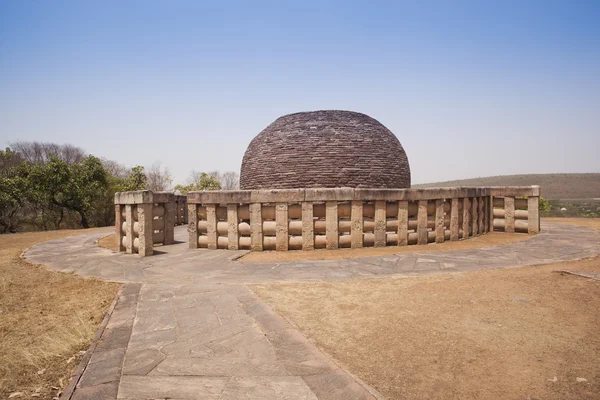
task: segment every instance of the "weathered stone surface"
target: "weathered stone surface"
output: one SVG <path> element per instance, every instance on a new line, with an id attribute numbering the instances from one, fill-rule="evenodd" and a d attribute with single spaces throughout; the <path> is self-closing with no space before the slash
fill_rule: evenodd
<path id="1" fill-rule="evenodd" d="M 250 400 L 275 400 L 284 399 L 307 400 L 316 400 L 317 398 L 300 377 L 233 377 L 227 384 L 220 399 L 227 400 L 247 399 Z"/>
<path id="2" fill-rule="evenodd" d="M 112 400 L 117 398 L 118 386 L 118 381 L 113 381 L 111 382 L 105 383 L 92 386 L 82 387 L 76 389 L 71 398 L 71 400 Z"/>
<path id="3" fill-rule="evenodd" d="M 151 348 L 137 351 L 130 350 L 127 355 L 123 369 L 123 375 L 145 375 L 152 371 L 157 365 L 165 359 L 165 355 L 159 350 Z"/>
<path id="4" fill-rule="evenodd" d="M 152 210 L 153 205 L 147 203 L 145 204 L 138 204 L 137 207 L 138 212 L 139 234 L 139 247 L 138 252 L 140 256 L 149 256 L 153 254 L 153 247 Z"/>
<path id="5" fill-rule="evenodd" d="M 479 235 L 478 214 L 478 199 L 479 198 L 475 197 L 471 199 L 471 230 L 472 236 L 477 236 Z"/>
<path id="6" fill-rule="evenodd" d="M 515 201 L 514 197 L 504 197 L 504 209 L 505 213 L 504 222 L 504 228 L 505 232 L 510 233 L 515 233 Z"/>
<path id="7" fill-rule="evenodd" d="M 445 236 L 445 217 L 444 204 L 443 200 L 439 199 L 436 202 L 435 226 L 436 239 L 436 243 L 440 243 L 444 242 Z"/>
<path id="8" fill-rule="evenodd" d="M 276 251 L 287 251 L 289 242 L 288 223 L 288 203 L 276 203 Z"/>
<path id="9" fill-rule="evenodd" d="M 189 192 L 188 191 L 187 198 L 188 203 L 205 204 L 221 204 L 223 205 L 232 204 L 251 203 L 251 191 L 247 190 L 220 190 L 216 191 L 210 190 L 209 191 Z"/>
<path id="10" fill-rule="evenodd" d="M 455 241 L 459 240 L 459 198 L 452 198 L 451 201 L 450 229 L 450 240 Z"/>
<path id="11" fill-rule="evenodd" d="M 319 399 L 338 400 L 346 400 L 350 399 L 357 400 L 375 400 L 375 397 L 343 371 L 339 370 L 335 370 L 302 377 L 308 386 Z"/>
<path id="12" fill-rule="evenodd" d="M 238 227 L 239 223 L 238 214 L 238 204 L 227 204 L 227 212 L 228 234 L 228 250 L 238 250 L 239 246 L 239 238 Z"/>
<path id="13" fill-rule="evenodd" d="M 408 201 L 402 200 L 398 202 L 398 245 L 403 246 L 408 245 Z"/>
<path id="14" fill-rule="evenodd" d="M 198 233 L 197 228 L 198 224 L 197 209 L 197 204 L 190 203 L 187 207 L 188 207 L 188 234 L 189 232 L 188 239 L 188 245 L 190 249 L 194 249 L 198 248 Z"/>
<path id="15" fill-rule="evenodd" d="M 262 220 L 261 203 L 251 203 L 249 206 L 250 221 L 251 231 L 251 251 L 263 251 L 263 243 Z"/>
<path id="16" fill-rule="evenodd" d="M 216 229 L 217 225 L 216 204 L 206 204 L 207 226 L 207 244 L 208 248 L 213 250 L 217 249 L 217 231 Z"/>
<path id="17" fill-rule="evenodd" d="M 315 112 L 290 114 L 276 120 L 252 140 L 243 158 L 240 176 L 241 189 L 282 188 L 349 187 L 374 187 L 401 188 L 410 187 L 410 170 L 407 157 L 398 139 L 386 128 L 376 120 L 363 114 L 346 111 L 319 111 Z"/>
<path id="18" fill-rule="evenodd" d="M 122 226 L 125 221 L 122 210 L 123 206 L 119 204 L 115 204 L 115 232 L 116 244 L 115 249 L 120 252 L 126 250 L 125 246 L 123 246 L 123 241 L 124 233 L 122 230 Z"/>
<path id="19" fill-rule="evenodd" d="M 339 234 L 338 231 L 338 201 L 327 201 L 326 204 L 326 248 L 331 250 L 332 249 L 337 249 L 338 247 Z"/>
<path id="20" fill-rule="evenodd" d="M 420 200 L 418 203 L 417 228 L 417 234 L 418 238 L 416 243 L 420 245 L 425 245 L 428 241 L 427 218 L 427 200 Z"/>
<path id="21" fill-rule="evenodd" d="M 461 238 L 465 239 L 469 237 L 471 232 L 470 226 L 471 218 L 471 203 L 469 198 L 465 197 L 464 199 L 463 197 L 463 227 L 462 225 L 463 233 L 463 237 Z"/>
<path id="22" fill-rule="evenodd" d="M 539 203 L 540 197 L 529 196 L 528 199 L 528 234 L 535 234 L 539 233 L 540 229 L 540 222 Z"/>
<path id="23" fill-rule="evenodd" d="M 382 200 L 376 200 L 375 203 L 375 213 L 374 220 L 375 224 L 374 233 L 374 247 L 386 247 L 386 201 Z"/>
<path id="24" fill-rule="evenodd" d="M 229 379 L 228 377 L 210 377 L 188 376 L 123 376 L 121 380 L 119 388 L 118 399 L 168 399 L 219 399 Z"/>
<path id="25" fill-rule="evenodd" d="M 314 222 L 313 203 L 306 201 L 302 203 L 302 250 L 314 250 Z"/>
<path id="26" fill-rule="evenodd" d="M 363 201 L 352 201 L 351 206 L 351 248 L 359 248 L 363 247 Z"/>
<path id="27" fill-rule="evenodd" d="M 133 204 L 154 203 L 154 192 L 147 190 L 143 191 L 139 191 L 119 192 L 115 193 L 114 200 L 114 204 Z"/>
<path id="28" fill-rule="evenodd" d="M 118 381 L 121 374 L 122 356 L 124 353 L 124 348 L 122 348 L 123 353 L 119 356 L 117 355 L 100 360 L 93 363 L 90 362 L 84 372 L 78 384 L 78 387 L 92 386 L 111 382 Z"/>

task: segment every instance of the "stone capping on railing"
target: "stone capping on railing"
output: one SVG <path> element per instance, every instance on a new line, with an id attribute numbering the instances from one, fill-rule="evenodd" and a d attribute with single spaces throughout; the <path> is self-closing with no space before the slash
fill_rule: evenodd
<path id="1" fill-rule="evenodd" d="M 492 231 L 539 233 L 539 186 L 509 186 L 505 187 L 465 187 L 406 189 L 320 188 L 189 192 L 187 197 L 189 225 L 189 248 L 197 247 L 259 250 L 270 249 L 277 250 L 352 247 L 418 244 L 463 239 Z"/>
<path id="2" fill-rule="evenodd" d="M 175 195 L 170 192 L 154 192 L 146 190 L 144 191 L 116 192 L 114 197 L 115 205 L 115 230 L 118 250 L 131 254 L 137 253 L 141 256 L 148 256 L 153 254 L 153 244 L 159 244 L 168 245 L 174 243 L 174 228 L 176 220 L 176 206 Z"/>

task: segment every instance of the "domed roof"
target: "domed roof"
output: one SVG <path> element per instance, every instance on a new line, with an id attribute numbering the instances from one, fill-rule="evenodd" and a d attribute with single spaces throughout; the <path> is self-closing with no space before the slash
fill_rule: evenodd
<path id="1" fill-rule="evenodd" d="M 405 151 L 396 136 L 378 121 L 364 114 L 347 111 L 328 110 L 322 111 L 295 113 L 281 117 L 267 127 L 252 140 L 243 158 L 240 176 L 240 189 L 261 189 L 354 187 L 369 188 L 409 188 L 411 184 L 410 168 Z"/>

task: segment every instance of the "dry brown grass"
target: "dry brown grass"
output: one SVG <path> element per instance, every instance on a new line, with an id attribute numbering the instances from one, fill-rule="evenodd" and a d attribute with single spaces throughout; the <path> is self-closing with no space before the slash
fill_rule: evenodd
<path id="1" fill-rule="evenodd" d="M 86 279 L 70 274 L 54 272 L 20 259 L 20 253 L 36 243 L 92 231 L 64 231 L 36 232 L 0 235 L 0 398 L 5 398 L 12 392 L 23 392 L 25 398 L 34 393 L 40 393 L 40 399 L 52 399 L 58 392 L 51 387 L 64 387 L 68 382 L 68 377 L 78 362 L 79 351 L 85 350 L 93 338 L 96 330 L 119 288 L 118 284 L 104 282 L 96 279 Z"/>
<path id="2" fill-rule="evenodd" d="M 101 247 L 115 251 L 116 251 L 116 242 L 115 234 L 110 234 L 108 235 L 103 237 L 98 240 L 98 245 Z"/>
<path id="3" fill-rule="evenodd" d="M 600 258 L 534 267 L 382 280 L 368 280 L 343 282 L 255 285 L 252 289 L 276 311 L 298 327 L 321 348 L 390 399 L 600 399 L 600 314 L 597 307 L 600 302 L 600 281 L 552 272 L 561 269 L 600 271 Z M 577 220 L 572 222 L 600 228 L 600 221 Z"/>

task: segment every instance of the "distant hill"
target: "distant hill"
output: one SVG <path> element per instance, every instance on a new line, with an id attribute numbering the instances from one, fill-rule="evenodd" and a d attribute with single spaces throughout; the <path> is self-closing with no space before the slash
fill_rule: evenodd
<path id="1" fill-rule="evenodd" d="M 528 174 L 484 177 L 424 184 L 413 185 L 412 188 L 435 187 L 468 186 L 506 186 L 537 185 L 541 187 L 542 196 L 548 199 L 579 199 L 600 198 L 600 173 L 572 173 L 568 174 Z"/>

